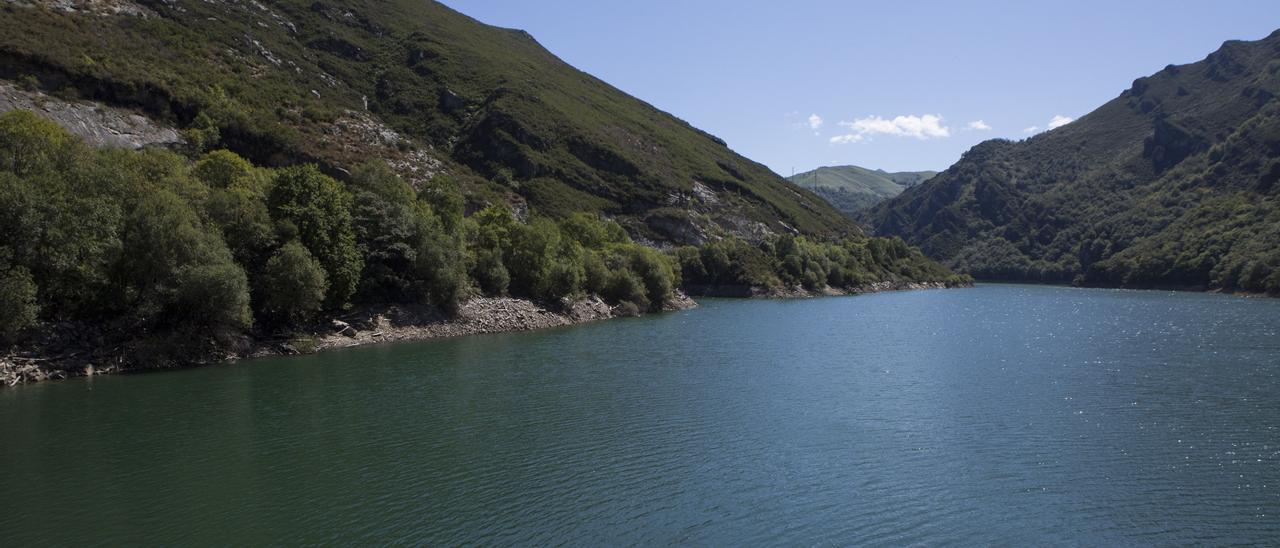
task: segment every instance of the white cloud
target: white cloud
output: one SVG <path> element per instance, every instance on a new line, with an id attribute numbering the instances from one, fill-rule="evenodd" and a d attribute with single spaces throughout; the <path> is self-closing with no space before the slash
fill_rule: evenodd
<path id="1" fill-rule="evenodd" d="M 879 134 L 901 137 L 912 137 L 922 140 L 934 138 L 944 138 L 950 136 L 950 129 L 942 124 L 942 116 L 926 114 L 922 116 L 908 115 L 887 119 L 877 116 L 866 118 L 856 119 L 852 122 L 840 122 L 839 125 L 851 129 L 850 133 L 832 138 L 830 142 L 840 144 L 860 141 L 865 138 Z"/>
<path id="2" fill-rule="evenodd" d="M 1061 115 L 1055 115 L 1047 124 L 1043 131 L 1053 130 L 1073 122 L 1074 118 Z M 1031 126 L 1023 130 L 1024 133 L 1033 134 L 1037 134 L 1043 130 L 1038 126 Z"/>
<path id="3" fill-rule="evenodd" d="M 990 130 L 993 128 L 982 120 L 977 120 L 971 122 L 967 125 L 968 129 L 974 130 L 985 131 Z"/>
<path id="4" fill-rule="evenodd" d="M 841 135 L 830 138 L 829 142 L 833 144 L 845 144 L 859 142 L 865 138 L 860 134 L 844 134 L 846 135 Z"/>
<path id="5" fill-rule="evenodd" d="M 823 126 L 824 121 L 821 117 L 816 114 L 812 114 L 808 118 L 808 124 L 811 129 L 816 131 Z"/>
<path id="6" fill-rule="evenodd" d="M 1050 130 L 1066 125 L 1074 121 L 1073 118 L 1061 115 L 1055 115 L 1049 122 L 1047 127 Z"/>

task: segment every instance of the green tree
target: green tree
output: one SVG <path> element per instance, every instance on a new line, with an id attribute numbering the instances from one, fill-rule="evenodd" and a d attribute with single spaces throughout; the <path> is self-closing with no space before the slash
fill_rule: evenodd
<path id="1" fill-rule="evenodd" d="M 14 268 L 0 276 L 0 310 L 4 311 L 0 316 L 0 342 L 14 342 L 24 330 L 35 324 L 39 310 L 37 302 L 37 286 L 30 273 L 25 268 Z"/>
<path id="2" fill-rule="evenodd" d="M 204 226 L 192 208 L 171 192 L 157 192 L 142 198 L 125 220 L 120 259 L 113 269 L 116 293 L 115 308 L 132 314 L 142 324 L 158 324 L 238 330 L 250 325 L 248 286 L 243 269 L 236 265 L 229 250 L 218 235 Z"/>
<path id="3" fill-rule="evenodd" d="M 251 163 L 231 151 L 223 150 L 217 150 L 206 154 L 196 162 L 192 170 L 192 175 L 199 180 L 213 188 L 228 188 L 242 183 L 252 178 L 255 169 Z"/>
<path id="4" fill-rule="evenodd" d="M 0 115 L 0 170 L 8 171 L 19 176 L 25 176 L 37 172 L 64 169 L 73 149 L 79 145 L 78 140 L 55 123 L 27 110 L 14 110 Z"/>
<path id="5" fill-rule="evenodd" d="M 188 327 L 208 329 L 207 334 L 218 336 L 233 334 L 252 326 L 249 285 L 243 269 L 228 260 L 209 264 L 202 264 L 185 267 L 178 271 L 171 315 L 182 318 Z"/>
<path id="6" fill-rule="evenodd" d="M 300 241 L 324 267 L 329 284 L 324 306 L 335 309 L 345 307 L 357 288 L 363 266 L 352 225 L 351 196 L 333 179 L 320 173 L 313 165 L 282 169 L 278 172 L 268 198 L 268 207 L 274 220 L 286 221 L 295 227 Z"/>
<path id="7" fill-rule="evenodd" d="M 267 261 L 258 285 L 257 290 L 260 311 L 269 322 L 277 326 L 287 326 L 312 318 L 322 307 L 328 287 L 325 271 L 322 266 L 303 245 L 297 242 L 289 242 Z"/>

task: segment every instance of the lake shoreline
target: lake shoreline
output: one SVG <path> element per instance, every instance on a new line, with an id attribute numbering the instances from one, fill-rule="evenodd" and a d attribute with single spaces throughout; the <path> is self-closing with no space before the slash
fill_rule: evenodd
<path id="1" fill-rule="evenodd" d="M 476 297 L 462 303 L 456 315 L 450 316 L 428 306 L 392 305 L 365 307 L 313 326 L 308 332 L 288 337 L 246 341 L 240 350 L 182 364 L 163 367 L 133 367 L 113 351 L 91 348 L 54 353 L 37 349 L 0 357 L 0 388 L 45 381 L 111 374 L 133 374 L 218 365 L 256 358 L 305 354 L 377 344 L 418 341 L 463 336 L 529 331 L 577 325 L 632 315 L 622 307 L 611 307 L 596 295 L 553 308 L 527 299 L 505 297 Z M 762 299 L 797 299 L 857 295 L 886 292 L 973 287 L 973 283 L 961 284 L 942 282 L 879 282 L 855 288 L 842 290 L 828 287 L 821 291 L 811 291 L 801 288 L 745 288 L 710 290 L 704 287 L 690 295 L 680 291 L 662 312 L 689 310 L 698 306 L 693 296 Z"/>
<path id="2" fill-rule="evenodd" d="M 1280 294 L 1271 294 L 1264 292 L 1255 292 L 1197 285 L 1131 285 L 1109 284 L 1083 284 L 1079 285 L 1068 282 L 1047 282 L 1024 280 L 985 279 L 975 278 L 975 283 L 1059 287 L 1085 289 L 1112 289 L 1132 291 L 1148 291 L 1215 294 L 1251 298 L 1280 298 Z"/>

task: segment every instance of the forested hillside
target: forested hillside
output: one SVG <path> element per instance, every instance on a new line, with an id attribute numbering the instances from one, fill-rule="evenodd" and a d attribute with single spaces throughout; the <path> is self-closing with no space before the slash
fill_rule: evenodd
<path id="1" fill-rule="evenodd" d="M 762 288 L 855 289 L 877 283 L 964 282 L 898 239 L 857 237 L 839 241 L 815 241 L 785 234 L 753 243 L 734 238 L 664 252 L 633 242 L 621 225 L 586 211 L 555 219 L 539 215 L 522 222 L 503 203 L 466 216 L 463 194 L 450 179 L 438 175 L 415 189 L 379 159 L 359 164 L 342 183 L 309 164 L 276 168 L 259 167 L 226 149 L 184 156 L 181 151 L 90 147 L 57 125 L 27 110 L 0 114 L 0 311 L 0 348 L 31 341 L 106 355 L 127 365 L 159 366 L 242 351 L 251 341 L 305 331 L 357 305 L 407 304 L 426 306 L 450 315 L 464 298 L 511 295 L 560 307 L 597 295 L 623 315 L 664 309 L 682 284 Z"/>
<path id="2" fill-rule="evenodd" d="M 1258 42 L 1229 41 L 1200 63 L 1169 67 L 1151 76 L 1137 79 L 1122 95 L 1073 123 L 1020 142 L 990 141 L 974 147 L 955 165 L 924 184 L 870 210 L 865 217 L 879 235 L 898 235 L 959 270 L 983 278 L 1144 287 L 1162 286 L 1280 293 L 1280 184 L 1280 37 L 1280 31 Z"/>

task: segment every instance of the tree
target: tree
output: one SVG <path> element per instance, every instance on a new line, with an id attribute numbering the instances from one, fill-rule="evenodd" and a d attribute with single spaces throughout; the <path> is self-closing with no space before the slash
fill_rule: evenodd
<path id="1" fill-rule="evenodd" d="M 288 242 L 267 262 L 257 288 L 260 311 L 267 320 L 276 325 L 289 325 L 309 319 L 322 308 L 328 287 L 325 271 L 322 266 L 303 245 L 297 242 Z"/>
<path id="2" fill-rule="evenodd" d="M 510 281 L 510 275 L 502 260 L 501 252 L 493 249 L 479 249 L 474 251 L 474 264 L 471 269 L 471 275 L 476 281 L 480 289 L 485 295 L 494 296 L 500 296 L 506 294 Z"/>
<path id="3" fill-rule="evenodd" d="M 0 170 L 8 171 L 19 176 L 29 175 L 36 172 L 55 170 L 65 166 L 72 150 L 79 144 L 78 140 L 55 123 L 27 110 L 14 110 L 0 115 Z"/>
<path id="4" fill-rule="evenodd" d="M 250 190 L 240 187 L 230 187 L 214 190 L 210 195 L 206 205 L 206 210 L 211 221 L 220 228 L 223 239 L 231 250 L 236 261 L 251 272 L 258 272 L 277 243 L 276 231 L 266 204 Z"/>
<path id="5" fill-rule="evenodd" d="M 254 167 L 249 162 L 233 152 L 225 150 L 217 150 L 204 155 L 200 160 L 196 162 L 192 170 L 192 175 L 209 186 L 215 188 L 228 188 L 248 179 L 253 175 Z"/>
<path id="6" fill-rule="evenodd" d="M 640 246 L 631 246 L 630 267 L 638 275 L 643 284 L 647 302 L 652 310 L 660 310 L 671 297 L 675 283 L 674 267 L 673 262 L 664 254 L 651 248 Z"/>
<path id="7" fill-rule="evenodd" d="M 227 260 L 219 263 L 194 265 L 182 268 L 178 273 L 171 315 L 182 318 L 187 327 L 206 329 L 206 333 L 216 336 L 236 333 L 251 326 L 252 322 L 248 281 L 243 269 Z"/>
<path id="8" fill-rule="evenodd" d="M 296 227 L 298 239 L 323 266 L 329 283 L 324 306 L 336 309 L 345 307 L 357 289 L 363 265 L 357 246 L 352 226 L 351 197 L 335 180 L 322 174 L 312 164 L 307 166 L 284 168 L 278 172 L 268 198 L 268 207 L 275 221 L 286 221 Z"/>
<path id="9" fill-rule="evenodd" d="M 0 342 L 14 342 L 25 329 L 35 324 L 39 310 L 37 302 L 37 286 L 30 273 L 25 268 L 14 268 L 0 276 L 0 309 L 5 312 L 0 314 Z"/>
<path id="10" fill-rule="evenodd" d="M 192 208 L 172 192 L 162 191 L 144 197 L 125 220 L 120 259 L 113 269 L 116 294 L 115 309 L 127 312 L 144 325 L 157 324 L 237 330 L 251 325 L 248 284 L 243 269 L 236 265 L 229 250 L 218 235 L 204 226 Z"/>

